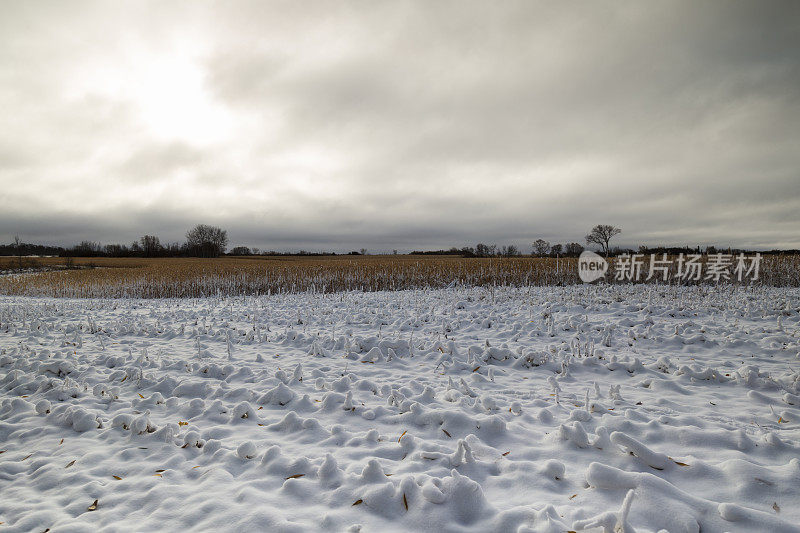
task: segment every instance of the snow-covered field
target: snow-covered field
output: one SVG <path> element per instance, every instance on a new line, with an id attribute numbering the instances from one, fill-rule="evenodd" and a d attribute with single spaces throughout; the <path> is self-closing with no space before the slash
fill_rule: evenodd
<path id="1" fill-rule="evenodd" d="M 192 300 L 61 300 L 0 296 L 0 531 L 463 531 L 755 531 L 800 531 L 800 289 L 668 288 L 641 285 L 606 288 L 590 286 L 294 295 Z"/>

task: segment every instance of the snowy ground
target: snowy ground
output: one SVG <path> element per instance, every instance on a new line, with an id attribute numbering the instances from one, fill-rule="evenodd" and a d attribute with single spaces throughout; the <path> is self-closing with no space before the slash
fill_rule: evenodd
<path id="1" fill-rule="evenodd" d="M 524 289 L 471 289 L 190 300 L 62 300 L 0 297 L 0 531 L 180 531 L 578 531 L 704 531 L 800 531 L 800 291 L 796 289 L 733 289 L 578 286 Z"/>

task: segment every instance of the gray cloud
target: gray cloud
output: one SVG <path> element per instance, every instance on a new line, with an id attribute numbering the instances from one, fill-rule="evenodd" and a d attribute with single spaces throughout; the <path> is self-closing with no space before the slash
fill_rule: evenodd
<path id="1" fill-rule="evenodd" d="M 5 2 L 0 29 L 0 108 L 15 110 L 0 117 L 0 236 L 67 244 L 84 239 L 127 242 L 144 233 L 157 233 L 166 241 L 180 240 L 188 227 L 200 221 L 227 227 L 233 243 L 280 249 L 433 248 L 487 241 L 526 246 L 536 238 L 578 242 L 593 224 L 607 221 L 623 227 L 620 244 L 721 244 L 756 247 L 800 247 L 800 52 L 800 6 L 794 2 L 557 2 L 340 2 L 243 2 L 134 5 Z"/>

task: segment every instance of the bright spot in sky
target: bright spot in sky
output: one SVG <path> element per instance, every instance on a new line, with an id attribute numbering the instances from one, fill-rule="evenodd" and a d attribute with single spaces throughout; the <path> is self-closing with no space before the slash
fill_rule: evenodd
<path id="1" fill-rule="evenodd" d="M 208 143 L 224 139 L 230 128 L 230 118 L 227 112 L 212 100 L 205 87 L 203 72 L 190 61 L 182 58 L 167 58 L 157 59 L 148 64 L 137 80 L 131 96 L 139 108 L 142 119 L 152 131 L 153 136 L 168 140 L 179 140 L 191 143 Z"/>

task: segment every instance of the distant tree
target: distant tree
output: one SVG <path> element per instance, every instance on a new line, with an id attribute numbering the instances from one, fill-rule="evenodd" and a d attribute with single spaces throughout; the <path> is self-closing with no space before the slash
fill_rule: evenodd
<path id="1" fill-rule="evenodd" d="M 259 255 L 260 253 L 260 248 L 256 247 L 252 248 L 252 253 L 255 255 Z"/>
<path id="2" fill-rule="evenodd" d="M 587 244 L 595 244 L 600 246 L 603 253 L 607 257 L 609 253 L 609 245 L 611 238 L 621 233 L 622 229 L 609 225 L 605 225 L 601 224 L 594 227 L 589 234 L 585 237 Z"/>
<path id="3" fill-rule="evenodd" d="M 112 257 L 125 257 L 131 255 L 129 248 L 125 245 L 117 244 L 109 244 L 104 246 L 104 251 L 105 255 Z"/>
<path id="4" fill-rule="evenodd" d="M 230 252 L 230 255 L 239 256 L 243 256 L 252 255 L 251 249 L 245 246 L 236 246 L 238 247 L 234 247 Z"/>
<path id="5" fill-rule="evenodd" d="M 623 254 L 632 254 L 638 253 L 634 250 L 629 248 L 624 249 L 617 246 L 614 247 L 609 249 L 609 255 L 612 256 L 617 256 Z"/>
<path id="6" fill-rule="evenodd" d="M 83 241 L 76 246 L 70 251 L 70 255 L 78 257 L 95 257 L 101 253 L 101 248 L 100 244 L 95 242 L 89 241 Z"/>
<path id="7" fill-rule="evenodd" d="M 367 249 L 365 248 L 361 248 L 360 250 L 360 254 L 363 255 L 367 255 Z"/>
<path id="8" fill-rule="evenodd" d="M 535 241 L 532 246 L 534 254 L 541 256 L 545 255 L 549 252 L 550 248 L 550 243 L 540 238 Z"/>
<path id="9" fill-rule="evenodd" d="M 475 254 L 479 257 L 485 257 L 490 255 L 490 251 L 489 246 L 483 243 L 480 243 L 475 246 Z"/>
<path id="10" fill-rule="evenodd" d="M 18 262 L 18 266 L 21 270 L 22 266 L 22 245 L 19 236 L 15 234 L 14 239 L 14 246 L 16 253 Z"/>
<path id="11" fill-rule="evenodd" d="M 509 245 L 501 247 L 501 255 L 505 257 L 511 257 L 520 255 L 518 248 L 514 245 Z"/>
<path id="12" fill-rule="evenodd" d="M 572 256 L 578 256 L 584 251 L 584 247 L 581 244 L 572 242 L 574 243 L 568 243 L 565 248 L 565 255 Z"/>
<path id="13" fill-rule="evenodd" d="M 164 248 L 164 251 L 167 256 L 172 257 L 177 257 L 184 254 L 184 250 L 182 248 L 181 244 L 177 242 L 167 244 Z"/>
<path id="14" fill-rule="evenodd" d="M 394 256 L 398 255 L 398 250 L 396 249 L 393 250 L 393 255 L 396 255 Z"/>
<path id="15" fill-rule="evenodd" d="M 16 236 L 14 241 L 6 245 L 0 243 L 0 256 L 17 257 L 30 255 L 49 256 L 62 254 L 67 251 L 61 247 L 42 245 L 38 244 L 26 243 L 21 241 L 17 242 Z M 22 261 L 23 265 L 26 262 Z"/>
<path id="16" fill-rule="evenodd" d="M 560 244 L 553 244 L 550 250 L 550 254 L 555 257 L 562 255 L 563 251 L 563 246 Z"/>
<path id="17" fill-rule="evenodd" d="M 163 255 L 163 248 L 158 237 L 151 235 L 144 235 L 139 240 L 142 252 L 145 257 L 155 257 Z"/>
<path id="18" fill-rule="evenodd" d="M 218 227 L 203 224 L 199 224 L 186 233 L 187 245 L 187 250 L 191 255 L 199 257 L 217 257 L 225 252 L 228 241 L 227 232 Z"/>
<path id="19" fill-rule="evenodd" d="M 488 246 L 488 255 L 491 256 L 496 256 L 498 253 L 498 246 L 495 244 L 493 244 Z"/>

